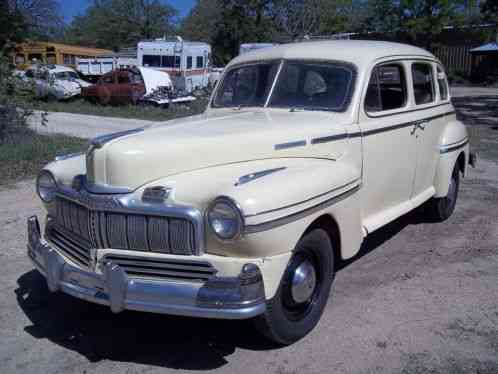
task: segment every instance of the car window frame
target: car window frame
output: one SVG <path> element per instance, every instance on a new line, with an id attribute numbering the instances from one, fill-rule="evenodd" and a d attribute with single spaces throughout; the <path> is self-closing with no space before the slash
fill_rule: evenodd
<path id="1" fill-rule="evenodd" d="M 434 65 L 435 83 L 437 86 L 438 103 L 449 103 L 451 100 L 451 96 L 449 83 L 447 77 L 446 71 L 441 63 L 435 63 Z M 447 93 L 447 97 L 446 99 L 442 99 L 441 97 L 441 93 L 439 84 L 438 73 L 438 67 L 444 74 L 445 78 L 444 80 L 446 84 Z"/>
<path id="2" fill-rule="evenodd" d="M 410 61 L 410 77 L 411 85 L 410 89 L 412 94 L 413 102 L 413 107 L 415 110 L 428 108 L 439 105 L 440 103 L 438 91 L 436 91 L 436 84 L 435 80 L 436 80 L 435 74 L 434 61 L 430 60 L 415 60 Z M 417 104 L 415 96 L 415 88 L 413 78 L 413 65 L 417 64 L 425 64 L 430 66 L 431 70 L 433 94 L 434 97 L 432 101 L 427 103 Z"/>
<path id="3" fill-rule="evenodd" d="M 398 59 L 387 60 L 379 62 L 372 66 L 368 73 L 366 81 L 363 87 L 362 99 L 361 100 L 361 105 L 363 113 L 369 118 L 375 118 L 394 115 L 400 114 L 408 111 L 411 109 L 412 103 L 413 89 L 410 89 L 412 81 L 411 79 L 411 75 L 408 75 L 408 71 L 407 66 L 410 60 L 408 59 Z M 374 70 L 383 65 L 398 65 L 402 67 L 404 75 L 405 83 L 405 95 L 406 93 L 405 103 L 403 107 L 392 109 L 375 112 L 368 112 L 365 105 L 366 103 L 366 97 L 370 80 Z"/>

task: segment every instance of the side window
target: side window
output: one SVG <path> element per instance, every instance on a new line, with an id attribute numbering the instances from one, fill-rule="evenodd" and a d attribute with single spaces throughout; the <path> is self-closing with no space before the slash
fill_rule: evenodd
<path id="1" fill-rule="evenodd" d="M 192 64 L 193 60 L 192 56 L 187 56 L 187 67 L 185 68 L 190 69 L 192 68 Z"/>
<path id="2" fill-rule="evenodd" d="M 439 66 L 437 68 L 437 79 L 439 88 L 440 98 L 443 101 L 448 100 L 448 84 L 445 73 L 444 73 L 443 69 Z"/>
<path id="3" fill-rule="evenodd" d="M 160 67 L 161 63 L 161 56 L 153 55 L 144 55 L 143 58 L 143 66 L 148 67 Z"/>
<path id="4" fill-rule="evenodd" d="M 101 80 L 102 84 L 113 84 L 114 82 L 113 76 L 114 75 L 111 74 L 103 76 Z"/>
<path id="5" fill-rule="evenodd" d="M 367 91 L 365 101 L 365 110 L 370 113 L 396 109 L 404 107 L 407 101 L 407 94 L 405 73 L 402 65 L 396 64 L 387 64 L 376 67 L 373 71 L 367 88 Z"/>
<path id="6" fill-rule="evenodd" d="M 204 57 L 202 56 L 197 56 L 196 59 L 196 67 L 199 68 L 203 68 L 204 66 Z"/>
<path id="7" fill-rule="evenodd" d="M 122 72 L 122 73 L 118 75 L 118 84 L 129 84 L 130 82 L 130 80 L 127 72 Z"/>
<path id="8" fill-rule="evenodd" d="M 413 86 L 416 105 L 420 105 L 430 103 L 435 101 L 434 83 L 432 66 L 427 63 L 413 63 L 412 66 L 412 70 Z"/>

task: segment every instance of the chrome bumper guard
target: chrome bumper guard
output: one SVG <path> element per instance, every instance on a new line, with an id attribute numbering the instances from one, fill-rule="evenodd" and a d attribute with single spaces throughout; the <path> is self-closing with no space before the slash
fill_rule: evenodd
<path id="1" fill-rule="evenodd" d="M 266 307 L 262 276 L 258 267 L 251 263 L 244 265 L 239 277 L 215 277 L 203 283 L 143 279 L 129 277 L 121 267 L 108 260 L 104 265 L 102 275 L 77 267 L 68 262 L 53 248 L 41 238 L 40 226 L 37 217 L 28 217 L 28 255 L 36 267 L 44 276 L 51 292 L 61 291 L 72 296 L 88 301 L 109 306 L 112 311 L 117 313 L 126 309 L 184 316 L 226 319 L 245 319 L 254 317 L 264 312 Z"/>

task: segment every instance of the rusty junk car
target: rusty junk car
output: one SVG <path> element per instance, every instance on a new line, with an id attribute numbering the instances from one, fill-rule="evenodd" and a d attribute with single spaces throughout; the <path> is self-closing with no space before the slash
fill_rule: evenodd
<path id="1" fill-rule="evenodd" d="M 102 105 L 134 105 L 140 103 L 149 103 L 157 105 L 168 105 L 171 103 L 189 102 L 195 100 L 194 96 L 187 95 L 175 90 L 171 80 L 167 73 L 141 67 L 130 67 L 132 68 L 117 69 L 105 74 L 93 85 L 83 89 L 82 96 L 86 99 L 92 102 L 96 102 Z"/>

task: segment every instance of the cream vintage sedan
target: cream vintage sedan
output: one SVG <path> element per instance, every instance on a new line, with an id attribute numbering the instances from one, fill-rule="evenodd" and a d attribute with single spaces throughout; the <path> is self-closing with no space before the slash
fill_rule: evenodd
<path id="1" fill-rule="evenodd" d="M 204 114 L 92 139 L 87 154 L 63 156 L 44 167 L 37 180 L 37 191 L 47 210 L 43 237 L 36 216 L 28 219 L 28 255 L 46 279 L 49 289 L 108 306 L 114 313 L 127 309 L 178 315 L 227 319 L 254 319 L 257 328 L 276 342 L 288 345 L 309 333 L 319 321 L 327 302 L 338 262 L 357 255 L 364 237 L 420 205 L 429 219 L 443 222 L 454 210 L 461 176 L 466 176 L 468 163 L 476 159 L 470 155 L 466 127 L 456 119 L 443 66 L 432 54 L 412 46 L 382 42 L 352 41 L 325 41 L 283 45 L 242 55 L 230 62 Z"/>

